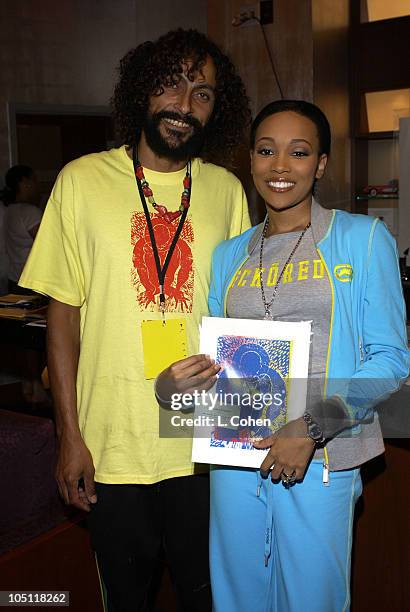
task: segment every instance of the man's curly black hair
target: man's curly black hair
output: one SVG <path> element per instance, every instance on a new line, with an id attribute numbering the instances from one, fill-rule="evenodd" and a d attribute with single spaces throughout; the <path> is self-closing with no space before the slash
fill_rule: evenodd
<path id="1" fill-rule="evenodd" d="M 129 51 L 120 62 L 120 79 L 115 88 L 112 103 L 118 133 L 123 142 L 130 146 L 139 141 L 147 112 L 150 96 L 163 93 L 163 86 L 177 81 L 183 70 L 183 61 L 187 59 L 193 61 L 187 78 L 194 79 L 196 74 L 205 64 L 208 56 L 212 57 L 216 70 L 215 106 L 206 128 L 205 141 L 199 156 L 204 160 L 226 166 L 231 166 L 236 147 L 243 142 L 246 131 L 250 123 L 249 101 L 242 81 L 230 59 L 211 41 L 204 34 L 192 29 L 188 30 L 178 29 L 162 36 L 155 42 L 148 41 Z"/>

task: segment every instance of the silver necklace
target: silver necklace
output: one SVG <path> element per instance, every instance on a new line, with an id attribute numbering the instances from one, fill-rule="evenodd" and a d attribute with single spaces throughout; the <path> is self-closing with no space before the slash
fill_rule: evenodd
<path id="1" fill-rule="evenodd" d="M 267 303 L 263 281 L 263 274 L 262 270 L 263 266 L 263 249 L 270 218 L 266 217 L 261 239 L 260 249 L 259 270 L 261 293 L 265 312 L 264 319 L 267 320 L 273 320 L 273 316 L 271 312 L 271 308 L 276 296 L 279 285 L 287 266 L 290 262 L 301 242 L 306 232 L 311 227 L 311 222 L 308 223 L 301 233 L 296 243 L 286 261 L 277 279 L 275 286 L 274 286 L 271 300 Z"/>

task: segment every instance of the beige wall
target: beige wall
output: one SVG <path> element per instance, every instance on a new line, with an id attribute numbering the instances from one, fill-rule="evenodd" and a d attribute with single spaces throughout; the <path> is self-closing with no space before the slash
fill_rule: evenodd
<path id="1" fill-rule="evenodd" d="M 1 0 L 0 7 L 1 68 L 0 73 L 0 181 L 9 165 L 10 149 L 7 110 L 7 102 L 35 105 L 62 105 L 107 106 L 116 78 L 116 67 L 121 56 L 138 42 L 155 37 L 173 27 L 195 27 L 206 32 L 228 51 L 238 68 L 246 84 L 254 113 L 271 100 L 279 96 L 259 25 L 236 28 L 231 26 L 232 19 L 248 1 L 244 0 L 98 0 L 68 0 L 57 2 L 50 0 Z M 347 0 L 274 0 L 274 24 L 264 27 L 285 96 L 318 101 L 328 115 L 333 127 L 335 139 L 332 164 L 320 191 L 327 205 L 348 206 L 347 187 L 350 179 L 348 153 L 347 72 Z M 256 194 L 252 191 L 247 149 L 238 159 L 238 172 L 249 192 L 256 219 L 259 215 Z"/>
<path id="2" fill-rule="evenodd" d="M 279 97 L 279 93 L 270 65 L 260 26 L 255 22 L 251 25 L 232 27 L 232 18 L 240 12 L 241 7 L 256 4 L 250 0 L 227 0 L 223 3 L 219 0 L 208 0 L 208 32 L 211 37 L 228 51 L 246 84 L 254 114 L 270 101 Z M 312 74 L 312 35 L 306 25 L 311 19 L 310 2 L 295 0 L 274 0 L 274 24 L 264 26 L 271 52 L 274 58 L 280 82 L 285 96 L 311 99 L 313 93 Z"/>
<path id="3" fill-rule="evenodd" d="M 185 28 L 195 28 L 205 33 L 207 30 L 207 0 L 135 0 L 136 8 L 136 33 L 138 42 L 156 38 L 168 30 L 180 27 Z"/>
<path id="4" fill-rule="evenodd" d="M 325 205 L 346 208 L 350 206 L 349 184 L 350 180 L 348 73 L 348 0 L 274 0 L 274 23 L 264 27 L 284 95 L 288 98 L 304 99 L 318 103 L 329 117 L 334 133 L 334 151 L 327 175 L 320 186 L 319 195 Z M 228 51 L 245 82 L 254 114 L 270 101 L 281 97 L 276 85 L 259 25 L 232 27 L 232 19 L 244 6 L 255 4 L 250 0 L 208 0 L 208 34 Z M 245 185 L 249 200 L 253 221 L 257 221 L 263 213 L 264 208 L 253 188 L 249 170 L 248 152 L 244 152 L 239 161 L 238 174 Z"/>
<path id="5" fill-rule="evenodd" d="M 313 65 L 313 100 L 325 113 L 330 123 L 332 131 L 332 151 L 325 176 L 318 186 L 318 198 L 327 206 L 332 208 L 351 209 L 350 185 L 351 181 L 351 150 L 349 104 L 349 73 L 348 54 L 349 34 L 348 30 L 349 20 L 349 4 L 347 0 L 312 0 Z"/>
<path id="6" fill-rule="evenodd" d="M 206 0 L 150 0 L 1 0 L 0 5 L 0 34 L 1 56 L 0 79 L 0 184 L 9 165 L 10 156 L 9 135 L 7 120 L 7 102 L 35 105 L 64 105 L 107 106 L 116 80 L 116 68 L 120 59 L 128 49 L 145 40 L 156 37 L 167 30 L 179 26 L 206 29 Z"/>
<path id="7" fill-rule="evenodd" d="M 243 7 L 254 3 L 241 0 L 208 0 L 208 35 L 226 50 L 231 57 L 243 79 L 249 96 L 253 115 L 269 102 L 280 97 L 279 91 L 273 75 L 260 26 L 256 22 L 250 26 L 232 27 L 232 19 Z M 310 2 L 295 0 L 274 0 L 274 23 L 265 27 L 266 34 L 275 63 L 280 83 L 285 96 L 290 97 L 312 99 L 313 92 L 312 71 L 313 67 L 312 52 L 312 33 L 305 25 L 311 21 Z M 239 157 L 237 173 L 244 185 L 248 196 L 252 221 L 257 222 L 264 213 L 264 206 L 254 189 L 249 170 L 249 154 L 247 147 Z"/>
<path id="8" fill-rule="evenodd" d="M 400 159 L 399 168 L 399 224 L 398 222 L 399 232 L 398 241 L 400 256 L 405 249 L 410 248 L 410 175 L 409 170 L 410 148 L 410 117 L 400 118 L 399 145 L 399 155 Z M 407 258 L 407 265 L 410 266 L 410 255 Z"/>
<path id="9" fill-rule="evenodd" d="M 410 15 L 410 0 L 361 0 L 363 7 L 363 13 L 367 18 L 362 20 L 366 21 L 372 21 L 393 18 L 403 16 Z"/>

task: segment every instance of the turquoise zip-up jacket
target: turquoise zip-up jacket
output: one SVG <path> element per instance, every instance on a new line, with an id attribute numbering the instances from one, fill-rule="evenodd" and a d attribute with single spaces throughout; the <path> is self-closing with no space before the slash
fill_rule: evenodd
<path id="1" fill-rule="evenodd" d="M 329 435 L 329 426 L 337 434 L 328 444 L 330 469 L 347 469 L 361 464 L 384 450 L 378 418 L 374 410 L 375 405 L 398 389 L 409 375 L 410 355 L 407 345 L 406 318 L 400 276 L 396 243 L 384 224 L 379 219 L 338 210 L 327 210 L 313 200 L 311 219 L 313 236 L 318 254 L 324 265 L 331 286 L 332 300 L 324 396 L 334 400 L 319 407 L 308 407 Z M 241 235 L 218 245 L 213 254 L 209 303 L 211 316 L 225 317 L 227 295 L 231 282 L 258 243 L 263 227 L 261 223 Z M 332 414 L 323 415 L 323 406 L 332 410 Z"/>

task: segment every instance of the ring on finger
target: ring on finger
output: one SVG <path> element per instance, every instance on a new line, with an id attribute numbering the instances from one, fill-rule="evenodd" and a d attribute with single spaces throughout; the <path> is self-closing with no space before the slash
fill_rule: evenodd
<path id="1" fill-rule="evenodd" d="M 281 477 L 282 478 L 282 482 L 286 485 L 290 485 L 295 483 L 296 481 L 296 477 L 295 470 L 291 473 L 293 474 L 288 475 L 286 472 L 282 472 Z"/>

